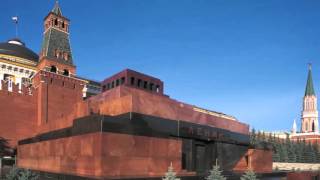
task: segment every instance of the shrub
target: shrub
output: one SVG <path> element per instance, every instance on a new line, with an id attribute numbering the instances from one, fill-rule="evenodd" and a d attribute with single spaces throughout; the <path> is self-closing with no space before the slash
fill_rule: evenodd
<path id="1" fill-rule="evenodd" d="M 176 178 L 176 174 L 173 170 L 172 162 L 168 168 L 168 172 L 165 173 L 165 177 L 161 180 L 181 180 L 178 178 Z"/>
<path id="2" fill-rule="evenodd" d="M 15 167 L 13 167 L 6 176 L 6 180 L 37 180 L 39 179 L 39 175 L 35 173 L 30 170 L 17 168 Z"/>
<path id="3" fill-rule="evenodd" d="M 226 179 L 225 177 L 221 175 L 220 167 L 217 165 L 215 167 L 214 165 L 212 169 L 211 169 L 208 177 L 206 177 L 206 180 L 226 180 Z"/>
<path id="4" fill-rule="evenodd" d="M 251 170 L 247 171 L 246 171 L 244 175 L 243 173 L 243 176 L 239 179 L 244 180 L 258 180 L 255 173 Z"/>

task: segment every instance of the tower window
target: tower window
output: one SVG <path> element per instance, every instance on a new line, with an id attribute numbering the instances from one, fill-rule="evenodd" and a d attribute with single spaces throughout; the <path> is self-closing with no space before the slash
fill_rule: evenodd
<path id="1" fill-rule="evenodd" d="M 146 81 L 144 81 L 144 87 L 143 85 L 144 89 L 147 89 L 148 82 Z"/>
<path id="2" fill-rule="evenodd" d="M 312 125 L 312 132 L 316 131 L 315 130 L 315 125 L 313 120 Z"/>
<path id="3" fill-rule="evenodd" d="M 63 75 L 68 76 L 70 75 L 68 74 L 70 74 L 68 70 L 64 69 Z"/>
<path id="4" fill-rule="evenodd" d="M 55 73 L 57 73 L 57 67 L 55 66 L 51 66 L 50 72 Z"/>
<path id="5" fill-rule="evenodd" d="M 131 77 L 131 85 L 134 85 L 135 81 L 135 78 L 133 77 Z"/>
<path id="6" fill-rule="evenodd" d="M 66 23 L 62 22 L 62 28 L 65 28 L 65 24 Z"/>
<path id="7" fill-rule="evenodd" d="M 154 88 L 154 84 L 152 82 L 149 87 L 149 88 L 152 92 Z"/>
<path id="8" fill-rule="evenodd" d="M 56 26 L 58 26 L 58 21 L 59 20 L 55 19 L 54 24 Z"/>
<path id="9" fill-rule="evenodd" d="M 140 87 L 141 87 L 141 81 L 143 80 L 139 79 L 138 78 L 137 86 Z"/>
<path id="10" fill-rule="evenodd" d="M 125 82 L 125 77 L 122 77 L 121 80 L 121 84 L 124 84 Z"/>

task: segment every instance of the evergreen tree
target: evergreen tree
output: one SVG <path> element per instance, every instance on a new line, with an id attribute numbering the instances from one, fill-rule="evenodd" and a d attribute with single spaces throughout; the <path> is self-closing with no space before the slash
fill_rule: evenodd
<path id="1" fill-rule="evenodd" d="M 226 178 L 220 173 L 223 171 L 220 171 L 220 167 L 217 165 L 215 165 L 209 172 L 209 176 L 205 178 L 207 179 L 205 180 L 226 180 Z"/>
<path id="2" fill-rule="evenodd" d="M 254 146 L 255 144 L 256 146 L 256 140 L 257 136 L 256 138 L 256 132 L 254 128 L 253 127 L 250 137 L 250 144 Z"/>
<path id="3" fill-rule="evenodd" d="M 18 179 L 19 169 L 14 166 L 15 167 L 11 167 L 13 168 L 6 174 L 6 180 L 17 180 Z"/>
<path id="4" fill-rule="evenodd" d="M 30 170 L 21 169 L 14 167 L 8 172 L 8 174 L 6 176 L 6 180 L 35 180 L 39 179 L 39 175 L 35 173 L 34 173 Z"/>
<path id="5" fill-rule="evenodd" d="M 23 170 L 20 172 L 20 176 L 19 176 L 18 180 L 37 180 L 39 177 L 39 175 L 34 173 L 30 170 Z"/>
<path id="6" fill-rule="evenodd" d="M 285 144 L 281 144 L 280 149 L 280 158 L 281 162 L 288 162 L 288 158 L 289 160 L 288 156 L 288 152 L 287 148 Z"/>
<path id="7" fill-rule="evenodd" d="M 303 139 L 300 145 L 301 157 L 301 163 L 306 163 L 308 160 L 307 154 L 307 150 L 306 141 L 304 140 Z"/>
<path id="8" fill-rule="evenodd" d="M 306 148 L 304 152 L 306 153 L 304 153 L 305 155 L 305 159 L 307 163 L 314 163 L 316 158 L 314 150 L 312 144 L 309 142 L 306 146 Z"/>
<path id="9" fill-rule="evenodd" d="M 320 163 L 320 150 L 318 142 L 317 141 L 314 145 L 315 152 L 316 156 L 316 162 L 319 163 Z"/>
<path id="10" fill-rule="evenodd" d="M 265 132 L 262 132 L 261 139 L 262 142 L 266 142 L 267 141 L 266 137 Z"/>
<path id="11" fill-rule="evenodd" d="M 280 162 L 280 156 L 279 152 L 280 152 L 279 144 L 277 143 L 275 143 L 273 147 L 273 162 Z"/>
<path id="12" fill-rule="evenodd" d="M 180 178 L 176 178 L 176 174 L 173 170 L 172 162 L 168 168 L 168 172 L 165 173 L 165 177 L 161 180 L 180 180 Z"/>
<path id="13" fill-rule="evenodd" d="M 286 146 L 288 157 L 288 161 L 286 162 L 295 163 L 296 161 L 296 156 L 294 142 L 291 142 L 289 138 L 289 136 L 287 136 L 286 141 Z"/>
<path id="14" fill-rule="evenodd" d="M 311 144 L 312 151 L 313 153 L 312 157 L 313 159 L 313 163 L 317 163 L 318 161 L 318 151 L 316 145 L 317 144 Z"/>
<path id="15" fill-rule="evenodd" d="M 272 134 L 270 132 L 267 140 L 267 142 L 268 142 L 273 145 L 274 141 L 273 140 Z"/>
<path id="16" fill-rule="evenodd" d="M 256 145 L 257 147 L 261 147 L 262 137 L 261 133 L 259 130 L 257 136 L 256 141 Z"/>
<path id="17" fill-rule="evenodd" d="M 301 142 L 299 139 L 295 144 L 295 150 L 296 158 L 296 162 L 300 163 L 302 160 L 302 155 L 301 146 Z"/>
<path id="18" fill-rule="evenodd" d="M 246 171 L 244 175 L 243 173 L 243 176 L 239 179 L 244 180 L 258 180 L 255 174 L 252 170 L 248 170 L 250 171 Z"/>

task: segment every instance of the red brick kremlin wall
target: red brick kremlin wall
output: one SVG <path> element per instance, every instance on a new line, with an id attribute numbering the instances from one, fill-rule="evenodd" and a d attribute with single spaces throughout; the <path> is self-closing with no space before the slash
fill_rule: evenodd
<path id="1" fill-rule="evenodd" d="M 304 134 L 298 134 L 300 135 L 292 136 L 290 138 L 291 140 L 296 141 L 301 141 L 305 140 L 306 143 L 309 144 L 307 143 L 316 144 L 320 144 L 320 135 L 318 134 L 308 134 L 302 135 Z"/>
<path id="2" fill-rule="evenodd" d="M 1 132 L 0 136 L 8 139 L 11 146 L 16 146 L 18 140 L 33 136 L 36 132 L 34 131 L 36 124 L 36 120 L 35 122 L 36 116 L 37 92 L 33 91 L 30 95 L 28 88 L 23 86 L 21 93 L 20 93 L 17 85 L 13 85 L 13 91 L 9 93 L 7 84 L 2 80 L 2 88 L 0 91 L 0 132 Z"/>
<path id="3" fill-rule="evenodd" d="M 18 140 L 25 139 L 29 137 L 32 137 L 38 133 L 50 131 L 71 126 L 74 119 L 77 118 L 77 103 L 82 101 L 82 96 L 83 82 L 76 79 L 54 74 L 49 72 L 39 71 L 34 78 L 34 88 L 29 89 L 23 86 L 22 87 L 22 92 L 20 93 L 17 85 L 13 85 L 13 91 L 9 93 L 7 84 L 2 81 L 2 90 L 0 90 L 0 133 L 1 131 L 0 137 L 3 137 L 9 140 L 11 146 L 15 147 Z"/>
<path id="4" fill-rule="evenodd" d="M 37 88 L 39 93 L 37 99 L 37 115 L 38 133 L 46 132 L 71 126 L 74 119 L 77 118 L 76 113 L 76 104 L 82 101 L 82 91 L 84 84 L 84 82 L 77 79 L 55 74 L 49 72 L 41 71 L 37 73 L 34 79 L 34 83 Z"/>

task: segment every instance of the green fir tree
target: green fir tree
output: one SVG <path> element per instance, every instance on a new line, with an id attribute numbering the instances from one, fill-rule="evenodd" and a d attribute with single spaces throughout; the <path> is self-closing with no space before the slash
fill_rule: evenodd
<path id="1" fill-rule="evenodd" d="M 209 176 L 205 178 L 207 179 L 205 180 L 226 180 L 226 178 L 220 173 L 223 171 L 220 171 L 220 167 L 217 165 L 215 165 L 209 172 Z"/>
<path id="2" fill-rule="evenodd" d="M 286 145 L 282 143 L 280 143 L 280 153 L 279 151 L 280 158 L 280 162 L 288 162 L 288 153 Z"/>
<path id="3" fill-rule="evenodd" d="M 285 142 L 286 147 L 288 156 L 288 161 L 286 162 L 295 163 L 296 161 L 296 156 L 294 143 L 290 141 L 289 137 L 287 134 L 286 143 Z"/>
<path id="4" fill-rule="evenodd" d="M 257 137 L 255 129 L 253 128 L 250 135 L 250 144 L 253 146 L 255 146 L 257 141 L 256 137 L 257 139 Z"/>
<path id="5" fill-rule="evenodd" d="M 180 180 L 180 178 L 176 178 L 176 174 L 173 169 L 172 162 L 168 168 L 168 172 L 165 173 L 165 177 L 161 180 Z"/>
<path id="6" fill-rule="evenodd" d="M 273 162 L 280 162 L 280 156 L 279 151 L 280 153 L 280 147 L 279 149 L 280 145 L 277 143 L 276 142 L 273 146 Z"/>
<path id="7" fill-rule="evenodd" d="M 257 178 L 255 173 L 251 170 L 247 171 L 246 171 L 244 175 L 243 173 L 243 176 L 239 179 L 244 180 L 258 180 L 258 178 Z"/>
<path id="8" fill-rule="evenodd" d="M 20 175 L 18 179 L 19 180 L 35 180 L 39 179 L 39 175 L 35 173 L 34 173 L 30 170 L 22 170 L 20 173 Z"/>
<path id="9" fill-rule="evenodd" d="M 6 176 L 6 180 L 37 180 L 39 179 L 39 175 L 35 173 L 30 170 L 22 169 L 14 167 L 8 172 L 8 174 Z"/>

